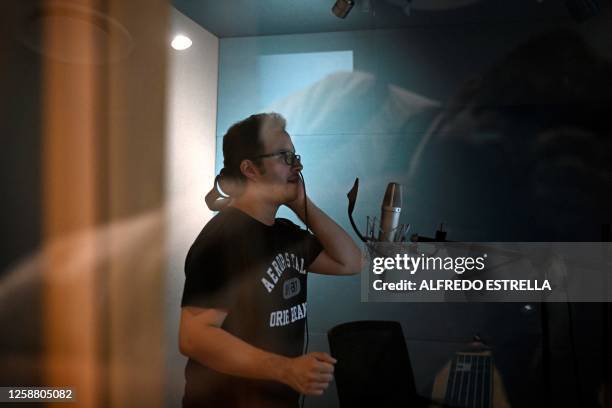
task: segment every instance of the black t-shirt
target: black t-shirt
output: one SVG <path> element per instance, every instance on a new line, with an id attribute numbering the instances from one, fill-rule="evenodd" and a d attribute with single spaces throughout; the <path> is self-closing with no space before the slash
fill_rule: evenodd
<path id="1" fill-rule="evenodd" d="M 223 309 L 229 312 L 221 328 L 259 349 L 290 357 L 300 356 L 303 348 L 307 287 L 306 270 L 321 251 L 322 247 L 317 238 L 285 219 L 277 218 L 272 226 L 265 225 L 237 209 L 229 206 L 212 218 L 205 226 L 189 250 L 185 266 L 186 279 L 181 305 Z M 299 395 L 286 385 L 270 381 L 245 379 L 218 373 L 189 358 L 185 371 L 186 383 L 183 407 L 296 407 Z"/>

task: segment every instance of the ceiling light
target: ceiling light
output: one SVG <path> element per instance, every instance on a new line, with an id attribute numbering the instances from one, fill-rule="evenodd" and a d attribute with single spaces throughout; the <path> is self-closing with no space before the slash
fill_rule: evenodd
<path id="1" fill-rule="evenodd" d="M 332 8 L 332 10 L 333 14 L 340 18 L 344 19 L 348 14 L 354 5 L 355 4 L 354 0 L 337 0 Z"/>
<path id="2" fill-rule="evenodd" d="M 192 46 L 192 41 L 189 37 L 182 35 L 176 35 L 173 40 L 172 39 L 171 46 L 176 50 L 184 50 Z"/>

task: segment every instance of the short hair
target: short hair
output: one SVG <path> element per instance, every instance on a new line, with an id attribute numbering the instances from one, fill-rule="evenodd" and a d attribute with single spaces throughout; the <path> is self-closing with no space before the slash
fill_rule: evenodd
<path id="1" fill-rule="evenodd" d="M 252 115 L 247 118 L 232 125 L 223 138 L 223 148 L 224 166 L 220 174 L 222 178 L 228 178 L 232 181 L 242 182 L 246 182 L 246 177 L 240 172 L 240 163 L 247 158 L 257 163 L 260 161 L 254 157 L 263 154 L 263 143 L 261 135 L 273 130 L 285 130 L 286 121 L 279 113 L 260 113 Z"/>

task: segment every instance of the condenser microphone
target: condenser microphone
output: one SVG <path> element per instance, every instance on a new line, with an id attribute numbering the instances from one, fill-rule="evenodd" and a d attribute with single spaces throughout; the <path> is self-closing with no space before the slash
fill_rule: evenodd
<path id="1" fill-rule="evenodd" d="M 399 220 L 402 207 L 402 188 L 401 184 L 391 182 L 388 185 L 382 202 L 381 209 L 380 230 L 378 240 L 382 242 L 391 242 L 395 241 L 395 235 L 399 224 Z"/>

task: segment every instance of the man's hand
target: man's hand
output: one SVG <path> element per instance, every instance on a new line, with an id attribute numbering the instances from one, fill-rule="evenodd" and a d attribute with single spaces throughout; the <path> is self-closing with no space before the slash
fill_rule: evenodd
<path id="1" fill-rule="evenodd" d="M 181 353 L 216 371 L 226 374 L 241 377 L 281 382 L 291 387 L 300 393 L 310 395 L 321 395 L 331 382 L 336 361 L 329 354 L 321 352 L 315 352 L 292 358 L 264 351 L 249 344 L 227 332 L 220 327 L 227 316 L 227 311 L 221 309 L 203 308 L 186 306 L 182 308 L 179 341 Z"/>
<path id="2" fill-rule="evenodd" d="M 328 387 L 333 378 L 334 365 L 336 360 L 328 354 L 323 352 L 313 352 L 288 360 L 286 371 L 282 381 L 301 394 L 308 395 L 321 395 Z"/>
<path id="3" fill-rule="evenodd" d="M 298 192 L 297 196 L 293 201 L 288 202 L 284 204 L 297 214 L 299 218 L 303 217 L 304 211 L 304 186 L 303 181 L 300 177 L 296 185 Z"/>
<path id="4" fill-rule="evenodd" d="M 323 246 L 323 250 L 311 264 L 307 266 L 309 271 L 328 275 L 351 275 L 360 273 L 363 268 L 363 257 L 360 250 L 348 234 L 326 214 L 317 207 L 308 197 L 304 197 L 302 180 L 297 185 L 300 192 L 297 198 L 285 204 L 307 225 Z"/>

